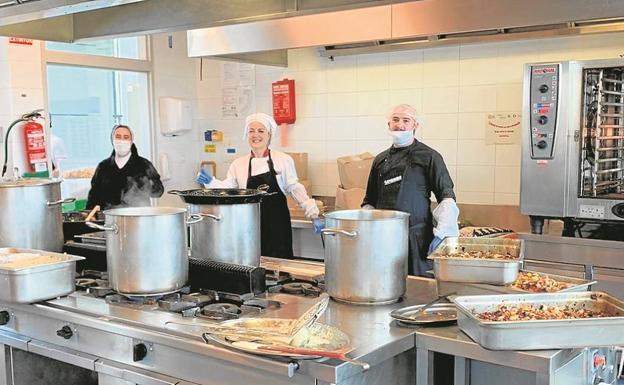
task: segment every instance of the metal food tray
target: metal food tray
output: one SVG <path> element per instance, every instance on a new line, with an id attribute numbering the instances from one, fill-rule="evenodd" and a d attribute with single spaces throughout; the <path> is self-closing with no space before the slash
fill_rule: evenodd
<path id="1" fill-rule="evenodd" d="M 428 258 L 434 260 L 434 272 L 436 279 L 446 281 L 476 283 L 485 283 L 497 285 L 504 285 L 515 282 L 524 257 L 524 240 L 497 238 L 480 238 L 446 237 Z M 498 253 L 508 253 L 516 257 L 516 260 L 505 260 L 449 257 L 449 255 L 461 251 L 490 251 Z"/>
<path id="2" fill-rule="evenodd" d="M 16 303 L 33 303 L 69 294 L 75 290 L 75 277 L 76 261 L 85 259 L 83 257 L 57 253 L 40 250 L 16 248 L 0 248 L 0 252 L 23 253 L 34 253 L 62 257 L 62 261 L 15 269 L 6 269 L 0 268 L 0 301 Z"/>
<path id="3" fill-rule="evenodd" d="M 458 325 L 463 332 L 484 348 L 494 350 L 533 350 L 579 348 L 624 345 L 624 303 L 609 294 L 601 292 L 569 292 L 561 293 L 479 296 L 461 296 L 450 299 L 456 304 L 458 315 Z M 477 318 L 475 314 L 487 311 L 494 311 L 501 304 L 512 305 L 524 304 L 556 306 L 569 305 L 579 308 L 599 309 L 617 314 L 615 317 L 555 320 L 509 321 L 484 321 Z"/>
<path id="4" fill-rule="evenodd" d="M 523 290 L 512 286 L 512 284 L 502 286 L 476 283 L 472 283 L 456 282 L 437 280 L 436 284 L 438 296 L 445 296 L 453 294 L 459 296 L 502 294 L 516 294 L 525 293 L 542 294 Z M 539 274 L 553 279 L 557 281 L 567 283 L 572 286 L 558 291 L 559 293 L 564 292 L 582 292 L 587 291 L 598 281 L 590 281 L 578 278 L 571 277 L 521 269 L 520 272 L 526 272 Z"/>

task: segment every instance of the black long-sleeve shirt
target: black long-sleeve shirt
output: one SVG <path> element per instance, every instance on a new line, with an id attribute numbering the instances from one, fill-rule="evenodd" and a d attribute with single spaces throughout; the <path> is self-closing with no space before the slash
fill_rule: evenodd
<path id="1" fill-rule="evenodd" d="M 163 195 L 164 189 L 159 174 L 150 161 L 139 156 L 135 145 L 133 144 L 128 162 L 120 170 L 115 161 L 115 152 L 108 158 L 99 163 L 91 182 L 91 189 L 88 195 L 87 209 L 90 209 L 99 204 L 102 210 L 116 207 L 131 206 L 146 206 L 150 204 L 149 197 L 157 198 Z"/>

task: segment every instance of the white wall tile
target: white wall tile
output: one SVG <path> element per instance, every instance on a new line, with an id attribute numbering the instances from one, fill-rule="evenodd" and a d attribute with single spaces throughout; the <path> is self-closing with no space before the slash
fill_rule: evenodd
<path id="1" fill-rule="evenodd" d="M 421 130 L 423 139 L 457 139 L 458 129 L 458 123 L 457 114 L 430 114 L 424 117 Z"/>
<path id="2" fill-rule="evenodd" d="M 495 193 L 494 196 L 494 204 L 497 205 L 509 205 L 518 206 L 520 202 L 520 195 L 518 194 L 506 193 Z"/>
<path id="3" fill-rule="evenodd" d="M 415 50 L 413 51 L 405 51 L 389 53 L 389 87 L 392 89 L 417 88 L 422 87 L 423 81 L 423 74 L 424 68 L 422 63 L 423 61 L 423 50 Z"/>
<path id="4" fill-rule="evenodd" d="M 44 104 L 43 89 L 12 89 L 11 95 L 12 101 L 13 111 L 20 114 L 42 108 Z"/>
<path id="5" fill-rule="evenodd" d="M 457 155 L 457 165 L 495 165 L 495 145 L 487 145 L 484 140 L 477 140 L 467 139 L 462 141 L 458 144 Z"/>
<path id="6" fill-rule="evenodd" d="M 356 116 L 358 113 L 358 93 L 331 93 L 327 95 L 327 116 L 331 117 L 338 116 Z"/>
<path id="7" fill-rule="evenodd" d="M 458 139 L 485 139 L 486 113 L 480 112 L 475 113 L 462 113 L 458 114 Z"/>
<path id="8" fill-rule="evenodd" d="M 374 155 L 376 155 L 387 149 L 391 146 L 391 141 L 389 137 L 388 139 L 384 140 L 358 140 L 356 143 L 356 153 L 368 152 Z"/>
<path id="9" fill-rule="evenodd" d="M 357 56 L 357 87 L 358 91 L 387 90 L 389 85 L 388 74 L 388 56 L 385 54 L 373 54 L 369 55 L 361 55 Z"/>
<path id="10" fill-rule="evenodd" d="M 483 192 L 494 193 L 494 184 L 495 170 L 494 166 L 465 166 L 459 165 L 457 168 L 457 190 L 467 192 Z"/>
<path id="11" fill-rule="evenodd" d="M 336 57 L 333 62 L 329 62 L 326 70 L 327 82 L 327 92 L 352 92 L 357 91 L 357 75 L 356 56 L 346 56 L 344 57 Z"/>
<path id="12" fill-rule="evenodd" d="M 481 204 L 485 205 L 494 204 L 494 193 L 479 192 L 456 191 L 457 203 L 464 204 Z"/>
<path id="13" fill-rule="evenodd" d="M 419 114 L 422 112 L 422 89 L 401 89 L 397 90 L 390 90 L 388 93 L 388 102 L 387 112 L 394 106 L 400 104 L 408 104 L 415 108 Z"/>
<path id="14" fill-rule="evenodd" d="M 424 50 L 423 61 L 423 83 L 424 87 L 432 87 L 455 86 L 459 85 L 459 46 L 451 47 L 433 48 Z"/>
<path id="15" fill-rule="evenodd" d="M 222 98 L 212 97 L 214 98 L 198 99 L 195 100 L 195 105 L 193 109 L 194 117 L 198 119 L 215 119 L 220 117 L 222 112 Z"/>
<path id="16" fill-rule="evenodd" d="M 495 145 L 496 149 L 495 150 L 496 156 L 495 161 L 497 166 L 521 166 L 521 145 Z"/>
<path id="17" fill-rule="evenodd" d="M 345 141 L 343 142 L 329 142 L 326 144 L 327 158 L 329 162 L 335 162 L 336 158 L 344 156 L 356 154 L 357 150 L 356 141 Z"/>
<path id="18" fill-rule="evenodd" d="M 526 40 L 522 41 L 508 42 L 494 44 L 499 47 L 499 53 L 498 60 L 494 63 L 496 70 L 493 74 L 496 78 L 498 83 L 511 83 L 523 81 L 523 65 L 526 63 L 539 62 L 539 50 L 536 45 L 536 41 Z"/>
<path id="19" fill-rule="evenodd" d="M 358 116 L 375 115 L 385 115 L 389 109 L 388 96 L 388 91 L 371 91 L 367 92 L 358 92 Z"/>
<path id="20" fill-rule="evenodd" d="M 356 138 L 356 134 L 357 120 L 353 117 L 327 117 L 327 135 L 328 145 L 334 141 L 354 141 Z"/>
<path id="21" fill-rule="evenodd" d="M 361 116 L 356 118 L 356 140 L 379 140 L 381 141 L 389 139 L 387 127 L 387 121 L 384 116 Z"/>
<path id="22" fill-rule="evenodd" d="M 488 85 L 484 86 L 470 86 L 460 87 L 459 92 L 459 112 L 488 112 L 496 110 L 496 95 L 497 87 L 494 85 Z"/>
<path id="23" fill-rule="evenodd" d="M 514 83 L 512 84 L 501 84 L 497 86 L 496 95 L 496 103 L 497 111 L 513 112 L 522 110 L 523 94 L 523 87 L 522 83 Z"/>
<path id="24" fill-rule="evenodd" d="M 300 95 L 297 100 L 297 114 L 303 117 L 317 117 L 326 116 L 327 112 L 327 94 L 310 94 L 308 95 Z"/>
<path id="25" fill-rule="evenodd" d="M 43 89 L 45 85 L 44 84 L 41 62 L 31 61 L 9 61 L 10 79 L 10 86 L 16 88 L 39 89 Z"/>
<path id="26" fill-rule="evenodd" d="M 492 64 L 498 54 L 498 47 L 490 44 L 482 44 L 480 45 L 466 45 L 460 47 L 459 76 L 459 83 L 461 86 L 472 85 L 481 85 L 496 84 L 497 80 L 492 70 Z"/>
<path id="27" fill-rule="evenodd" d="M 306 117 L 304 118 L 299 118 L 295 123 L 289 127 L 291 131 L 290 139 L 293 141 L 315 141 L 326 142 L 326 117 Z"/>
<path id="28" fill-rule="evenodd" d="M 435 88 L 425 88 L 423 91 L 423 109 L 422 113 L 426 114 L 439 113 L 455 113 L 458 111 L 459 97 L 459 87 L 437 87 Z"/>
<path id="29" fill-rule="evenodd" d="M 497 166 L 495 169 L 495 193 L 514 193 L 519 194 L 520 190 L 520 167 L 513 167 L 505 166 L 501 167 Z"/>
<path id="30" fill-rule="evenodd" d="M 325 71 L 302 71 L 300 72 L 296 72 L 294 77 L 295 81 L 295 89 L 297 94 L 306 94 L 323 93 L 327 92 L 327 79 Z"/>
<path id="31" fill-rule="evenodd" d="M 329 60 L 326 58 L 320 57 L 316 49 L 311 49 L 303 48 L 301 49 L 293 49 L 288 51 L 288 57 L 289 67 L 294 70 L 300 71 L 307 70 L 323 70 L 327 67 Z"/>
<path id="32" fill-rule="evenodd" d="M 439 152 L 442 157 L 447 165 L 453 165 L 457 163 L 457 140 L 433 139 L 429 140 L 425 140 L 423 141 L 425 144 Z"/>

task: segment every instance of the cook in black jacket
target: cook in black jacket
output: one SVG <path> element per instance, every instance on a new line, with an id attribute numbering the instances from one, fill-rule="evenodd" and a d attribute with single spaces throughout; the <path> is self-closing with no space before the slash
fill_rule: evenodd
<path id="1" fill-rule="evenodd" d="M 158 173 L 150 161 L 138 155 L 137 149 L 133 142 L 133 134 L 129 127 L 124 125 L 118 125 L 113 128 L 111 136 L 114 149 L 110 157 L 99 163 L 91 182 L 91 189 L 88 196 L 87 208 L 90 209 L 99 204 L 102 210 L 116 207 L 135 206 L 150 206 L 150 197 L 157 198 L 163 195 L 164 189 Z"/>

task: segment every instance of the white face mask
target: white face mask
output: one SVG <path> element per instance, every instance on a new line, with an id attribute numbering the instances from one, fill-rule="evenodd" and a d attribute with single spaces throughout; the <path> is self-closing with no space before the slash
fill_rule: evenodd
<path id="1" fill-rule="evenodd" d="M 407 131 L 389 131 L 389 135 L 392 137 L 393 144 L 398 147 L 403 147 L 408 145 L 411 144 L 414 138 L 414 132 L 411 130 Z"/>
<path id="2" fill-rule="evenodd" d="M 123 157 L 129 154 L 131 150 L 132 142 L 130 141 L 118 140 L 114 140 L 113 143 L 114 149 L 117 156 L 119 156 Z"/>

